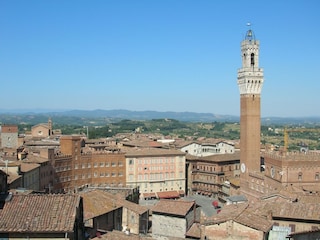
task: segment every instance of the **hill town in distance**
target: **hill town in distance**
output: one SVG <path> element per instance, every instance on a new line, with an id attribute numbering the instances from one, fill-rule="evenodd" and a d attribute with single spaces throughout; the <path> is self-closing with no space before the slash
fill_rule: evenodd
<path id="1" fill-rule="evenodd" d="M 193 135 L 187 136 L 163 134 L 159 131 L 144 133 L 140 127 L 135 127 L 134 131 L 120 132 L 112 136 L 95 138 L 89 136 L 88 125 L 78 134 L 66 134 L 55 126 L 53 115 L 23 131 L 17 123 L 9 122 L 1 125 L 0 194 L 0 239 L 47 239 L 62 238 L 71 240 L 92 239 L 268 239 L 320 239 L 320 168 L 319 127 L 282 128 L 283 138 L 281 147 L 265 140 L 260 111 L 261 93 L 264 81 L 263 67 L 259 66 L 260 50 L 260 43 L 250 28 L 241 43 L 241 53 L 242 65 L 238 72 L 237 82 L 240 92 L 240 124 L 231 123 L 238 129 L 229 129 L 241 134 L 237 137 L 226 139 Z M 308 143 L 300 143 L 298 150 L 289 148 L 291 135 L 304 132 L 314 133 L 316 145 L 310 148 Z M 213 131 L 213 125 L 202 123 L 202 128 L 208 132 Z M 173 119 L 159 120 L 160 127 Z M 177 126 L 187 127 L 176 121 Z M 115 124 L 113 130 L 121 128 Z M 267 131 L 277 131 L 268 127 Z"/>

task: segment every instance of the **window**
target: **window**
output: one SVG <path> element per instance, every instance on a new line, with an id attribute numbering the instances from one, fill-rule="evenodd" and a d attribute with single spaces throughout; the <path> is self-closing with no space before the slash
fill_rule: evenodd
<path id="1" fill-rule="evenodd" d="M 291 227 L 291 232 L 295 232 L 295 224 L 289 224 L 290 229 Z"/>
<path id="2" fill-rule="evenodd" d="M 298 179 L 300 182 L 302 179 L 302 172 L 299 172 Z"/>
<path id="3" fill-rule="evenodd" d="M 251 66 L 254 66 L 255 62 L 254 64 L 254 53 L 251 53 Z"/>
<path id="4" fill-rule="evenodd" d="M 315 175 L 315 180 L 319 180 L 319 173 L 318 171 Z"/>
<path id="5" fill-rule="evenodd" d="M 133 159 L 130 159 L 129 161 L 129 165 L 133 165 L 134 163 Z"/>

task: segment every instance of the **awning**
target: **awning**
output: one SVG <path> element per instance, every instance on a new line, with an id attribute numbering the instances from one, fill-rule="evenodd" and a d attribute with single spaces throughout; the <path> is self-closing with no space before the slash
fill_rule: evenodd
<path id="1" fill-rule="evenodd" d="M 156 193 L 152 192 L 150 193 L 143 193 L 143 198 L 156 198 Z"/>
<path id="2" fill-rule="evenodd" d="M 178 198 L 180 198 L 180 196 L 178 192 L 176 191 L 166 191 L 162 192 L 157 192 L 157 194 L 158 198 L 163 199 Z"/>

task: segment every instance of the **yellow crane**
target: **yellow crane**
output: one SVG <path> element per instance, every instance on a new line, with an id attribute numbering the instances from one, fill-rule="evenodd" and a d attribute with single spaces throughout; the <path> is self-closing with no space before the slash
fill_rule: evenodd
<path id="1" fill-rule="evenodd" d="M 284 149 L 282 149 L 286 152 L 288 148 L 289 136 L 289 132 L 320 132 L 320 129 L 302 128 L 290 128 L 292 129 L 285 128 L 284 131 Z"/>

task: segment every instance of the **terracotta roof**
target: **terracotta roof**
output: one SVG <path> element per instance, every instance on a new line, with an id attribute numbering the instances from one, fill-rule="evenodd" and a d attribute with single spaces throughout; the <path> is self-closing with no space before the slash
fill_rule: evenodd
<path id="1" fill-rule="evenodd" d="M 295 219 L 314 220 L 320 222 L 320 214 L 319 216 L 320 208 L 320 204 L 316 202 L 310 203 L 306 203 L 298 201 L 299 202 L 269 202 L 263 205 L 263 209 L 260 208 L 263 213 L 260 213 L 266 215 L 270 212 L 272 213 L 272 217 L 281 218 L 291 219 Z"/>
<path id="2" fill-rule="evenodd" d="M 179 192 L 177 191 L 166 191 L 162 192 L 157 192 L 157 194 L 158 198 L 163 199 L 175 198 L 179 198 L 180 196 Z"/>
<path id="3" fill-rule="evenodd" d="M 171 214 L 181 216 L 186 216 L 186 215 L 195 204 L 195 202 L 193 201 L 172 200 L 164 200 L 162 199 L 151 209 L 154 215 L 155 212 L 167 214 Z"/>
<path id="4" fill-rule="evenodd" d="M 105 214 L 114 210 L 121 207 L 118 203 L 118 201 L 116 197 L 112 198 L 103 191 L 99 190 L 92 190 L 94 191 L 84 192 L 83 192 L 79 194 L 83 197 L 84 219 L 85 220 L 92 219 L 92 218 Z"/>
<path id="5" fill-rule="evenodd" d="M 202 157 L 190 157 L 190 155 L 188 155 L 186 156 L 186 160 L 191 161 L 198 161 L 215 162 L 221 162 L 232 161 L 239 160 L 240 162 L 240 152 L 234 152 L 236 153 L 228 154 L 230 153 L 222 154 L 216 154 L 208 156 Z"/>
<path id="6" fill-rule="evenodd" d="M 271 228 L 273 224 L 273 222 L 268 220 L 264 217 L 253 213 L 248 210 L 246 210 L 236 218 L 233 220 L 243 225 L 247 226 L 251 228 L 265 232 L 268 232 Z"/>
<path id="7" fill-rule="evenodd" d="M 231 220 L 232 220 L 241 224 L 247 226 L 251 228 L 265 232 L 268 232 L 272 226 L 273 223 L 266 218 L 266 217 L 251 211 L 251 210 L 248 203 L 239 203 L 237 204 L 233 204 L 224 206 L 219 214 L 213 216 L 205 219 L 204 224 L 206 225 L 217 224 Z"/>
<path id="8" fill-rule="evenodd" d="M 123 207 L 128 209 L 140 215 L 141 215 L 148 211 L 148 208 L 144 206 L 142 206 L 138 204 L 136 204 L 127 200 L 121 199 L 119 199 L 119 204 Z"/>
<path id="9" fill-rule="evenodd" d="M 57 194 L 53 195 L 49 194 L 37 195 L 29 194 L 31 195 L 14 195 L 11 200 L 5 204 L 0 214 L 0 232 L 32 232 L 36 233 L 45 232 L 72 232 L 74 227 L 76 212 L 80 202 L 80 195 L 75 195 Z"/>
<path id="10" fill-rule="evenodd" d="M 23 160 L 23 162 L 28 163 L 40 163 L 49 162 L 49 159 L 37 156 L 31 155 L 29 154 L 27 158 Z"/>
<path id="11" fill-rule="evenodd" d="M 21 172 L 28 172 L 40 167 L 40 165 L 35 163 L 21 163 L 20 167 Z"/>
<path id="12" fill-rule="evenodd" d="M 236 152 L 232 154 L 217 154 L 204 157 L 200 158 L 204 160 L 215 161 L 221 162 L 223 161 L 240 160 L 240 152 Z"/>
<path id="13" fill-rule="evenodd" d="M 149 147 L 160 148 L 165 145 L 159 142 L 151 140 L 134 140 L 127 142 L 122 142 L 123 146 L 136 147 L 147 148 Z"/>
<path id="14" fill-rule="evenodd" d="M 91 191 L 79 193 L 83 197 L 84 203 L 84 216 L 85 220 L 101 215 L 114 210 L 121 207 L 124 207 L 130 210 L 139 214 L 142 214 L 148 211 L 148 208 L 144 207 L 121 198 L 117 195 L 100 190 L 91 190 Z"/>
<path id="15" fill-rule="evenodd" d="M 217 224 L 228 221 L 228 220 L 232 220 L 234 219 L 244 212 L 244 210 L 248 208 L 249 204 L 246 202 L 247 203 L 242 203 L 226 205 L 222 208 L 220 213 L 216 215 L 213 215 L 209 217 L 205 217 L 203 221 L 203 224 L 206 225 Z"/>
<path id="16" fill-rule="evenodd" d="M 156 199 L 156 193 L 152 192 L 148 193 L 142 193 L 142 195 L 144 198 L 155 197 Z"/>

